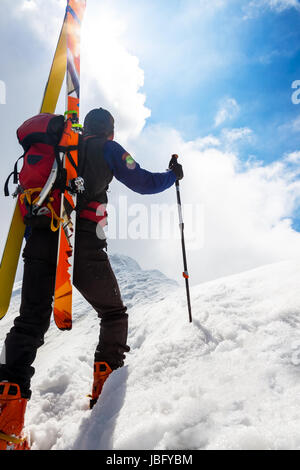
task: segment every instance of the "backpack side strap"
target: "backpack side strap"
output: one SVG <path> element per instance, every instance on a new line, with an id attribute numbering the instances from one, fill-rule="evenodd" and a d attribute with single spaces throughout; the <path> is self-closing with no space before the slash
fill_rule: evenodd
<path id="1" fill-rule="evenodd" d="M 23 155 L 18 158 L 14 166 L 14 168 L 13 172 L 11 172 L 6 181 L 4 187 L 4 193 L 6 197 L 9 196 L 9 187 L 8 189 L 10 179 L 12 176 L 14 177 L 13 182 L 14 184 L 18 184 L 18 174 L 19 176 L 18 169 L 18 161 L 25 157 L 25 152 Z"/>

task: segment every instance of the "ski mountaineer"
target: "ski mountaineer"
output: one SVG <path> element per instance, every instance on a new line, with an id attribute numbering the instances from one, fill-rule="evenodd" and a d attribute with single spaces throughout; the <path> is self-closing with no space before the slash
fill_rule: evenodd
<path id="1" fill-rule="evenodd" d="M 153 173 L 142 169 L 124 148 L 114 140 L 114 119 L 107 110 L 101 108 L 90 111 L 86 116 L 79 154 L 79 167 L 85 182 L 85 192 L 79 196 L 76 229 L 73 284 L 96 311 L 100 319 L 100 334 L 94 357 L 94 377 L 90 405 L 90 409 L 94 406 L 102 390 L 104 382 L 113 371 L 124 365 L 125 354 L 131 350 L 127 344 L 128 324 L 127 307 L 123 304 L 117 281 L 112 269 L 106 251 L 107 245 L 103 229 L 107 216 L 105 209 L 108 201 L 107 194 L 108 187 L 114 177 L 133 191 L 142 194 L 157 194 L 169 188 L 177 181 L 183 178 L 182 166 L 176 161 L 170 170 L 163 173 Z M 23 252 L 24 268 L 20 313 L 5 340 L 0 358 L 0 450 L 3 435 L 20 437 L 23 428 L 26 405 L 31 396 L 31 379 L 35 371 L 32 365 L 36 357 L 37 349 L 44 344 L 44 336 L 49 328 L 54 290 L 58 240 L 58 232 L 50 231 L 48 222 L 46 228 L 42 224 L 32 227 Z"/>

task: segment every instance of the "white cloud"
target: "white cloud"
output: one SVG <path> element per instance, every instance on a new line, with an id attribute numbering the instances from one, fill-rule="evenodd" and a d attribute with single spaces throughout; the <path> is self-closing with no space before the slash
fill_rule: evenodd
<path id="1" fill-rule="evenodd" d="M 279 13 L 289 9 L 293 8 L 300 11 L 300 5 L 298 0 L 252 0 L 244 7 L 245 15 L 244 19 L 250 19 L 255 17 L 263 11 L 268 10 L 274 11 Z"/>
<path id="2" fill-rule="evenodd" d="M 202 138 L 199 138 L 194 141 L 194 145 L 200 150 L 201 150 L 208 148 L 213 147 L 215 148 L 220 146 L 221 144 L 220 140 L 216 137 L 211 135 L 209 135 Z"/>
<path id="3" fill-rule="evenodd" d="M 292 8 L 297 8 L 295 9 L 300 10 L 300 5 L 298 0 L 261 0 L 256 2 L 256 3 L 260 3 L 263 5 L 267 6 L 272 9 L 280 12 L 281 11 Z"/>
<path id="4" fill-rule="evenodd" d="M 23 0 L 23 2 L 18 7 L 20 12 L 28 10 L 36 10 L 38 7 L 35 1 L 36 0 Z"/>
<path id="5" fill-rule="evenodd" d="M 45 1 L 37 0 L 15 0 L 14 2 L 10 2 L 9 6 L 12 10 L 15 17 L 28 25 L 32 31 L 39 39 L 44 40 L 45 44 L 49 50 L 52 50 L 57 41 L 63 18 L 66 5 L 65 0 L 49 0 Z"/>
<path id="6" fill-rule="evenodd" d="M 300 116 L 298 116 L 290 121 L 286 122 L 278 127 L 278 131 L 283 133 L 287 133 L 290 134 L 291 132 L 294 133 L 298 133 L 300 130 Z"/>
<path id="7" fill-rule="evenodd" d="M 87 10 L 82 35 L 82 87 L 83 113 L 93 107 L 103 106 L 109 109 L 116 118 L 117 137 L 124 141 L 137 136 L 145 125 L 146 120 L 150 115 L 150 111 L 145 105 L 146 96 L 140 91 L 144 84 L 144 73 L 139 64 L 138 58 L 128 52 L 123 44 L 122 38 L 126 33 L 127 24 L 114 14 L 112 6 L 102 1 L 101 5 L 92 4 Z"/>
<path id="8" fill-rule="evenodd" d="M 216 127 L 220 125 L 229 120 L 236 118 L 240 110 L 240 108 L 236 100 L 233 98 L 228 97 L 224 99 L 219 108 L 216 114 L 215 119 L 215 125 Z"/>
<path id="9" fill-rule="evenodd" d="M 190 24 L 191 22 L 207 20 L 209 17 L 214 15 L 224 7 L 226 7 L 226 3 L 229 3 L 224 0 L 185 0 L 182 4 L 182 10 L 178 19 L 178 21 L 182 23 L 186 23 Z"/>
<path id="10" fill-rule="evenodd" d="M 185 177 L 181 182 L 182 202 L 196 208 L 200 203 L 204 215 L 199 224 L 190 219 L 185 228 L 187 235 L 197 230 L 198 238 L 198 246 L 188 238 L 188 257 L 192 284 L 202 281 L 241 271 L 265 264 L 291 258 L 300 250 L 300 234 L 294 231 L 291 225 L 292 216 L 300 201 L 300 184 L 297 180 L 298 172 L 286 159 L 264 166 L 258 162 L 251 162 L 245 167 L 235 153 L 227 151 L 220 147 L 220 141 L 216 141 L 218 147 L 213 147 L 210 137 L 207 141 L 208 147 L 204 145 L 205 139 L 186 142 L 176 130 L 160 126 L 151 126 L 145 128 L 137 140 L 132 143 L 129 150 L 144 167 L 156 171 L 163 171 L 172 153 L 178 153 L 184 169 Z M 180 241 L 173 240 L 126 240 L 122 242 L 111 242 L 111 248 L 135 257 L 144 267 L 151 268 L 156 267 L 172 277 L 180 278 L 182 259 Z M 174 188 L 160 195 L 143 197 L 125 190 L 117 181 L 112 187 L 112 194 L 127 193 L 130 203 L 137 202 L 148 205 L 162 203 L 174 204 L 176 197 Z M 201 245 L 204 233 L 204 246 Z"/>
<path id="11" fill-rule="evenodd" d="M 92 108 L 102 106 L 110 110 L 115 118 L 118 131 L 117 137 L 125 142 L 130 138 L 137 136 L 141 131 L 151 113 L 145 105 L 146 96 L 141 91 L 144 84 L 144 73 L 139 64 L 138 58 L 128 52 L 123 44 L 122 38 L 126 35 L 127 24 L 115 12 L 110 2 L 104 0 L 100 2 L 88 2 L 82 29 L 81 105 L 82 117 Z M 16 17 L 27 23 L 31 30 L 48 49 L 48 55 L 53 53 L 61 26 L 66 4 L 65 0 L 48 0 L 45 4 L 44 0 L 18 0 L 11 6 Z"/>
<path id="12" fill-rule="evenodd" d="M 226 143 L 228 144 L 232 144 L 239 141 L 251 141 L 253 138 L 253 132 L 250 128 L 244 127 L 243 128 L 223 129 L 222 132 L 222 136 Z"/>
<path id="13" fill-rule="evenodd" d="M 299 132 L 300 130 L 300 116 L 299 116 L 293 120 L 291 124 L 291 127 L 294 132 Z"/>
<path id="14" fill-rule="evenodd" d="M 300 151 L 295 151 L 290 153 L 285 156 L 285 161 L 289 163 L 298 164 L 299 164 L 300 160 Z"/>

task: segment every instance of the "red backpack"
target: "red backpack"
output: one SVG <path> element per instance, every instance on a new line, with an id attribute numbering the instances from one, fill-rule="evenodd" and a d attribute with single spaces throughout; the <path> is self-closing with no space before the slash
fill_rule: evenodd
<path id="1" fill-rule="evenodd" d="M 5 196 L 9 195 L 8 187 L 9 179 L 13 175 L 15 184 L 20 183 L 15 194 L 18 198 L 18 202 L 25 225 L 49 225 L 49 217 L 51 220 L 51 230 L 56 231 L 59 227 L 59 219 L 61 192 L 62 184 L 58 182 L 63 179 L 63 171 L 59 153 L 59 145 L 63 132 L 65 123 L 64 116 L 45 113 L 42 113 L 29 119 L 22 124 L 17 131 L 17 137 L 25 152 L 17 161 L 15 165 L 14 170 L 9 176 L 5 184 Z M 57 161 L 57 175 L 55 183 L 45 200 L 39 207 L 35 204 L 38 200 L 41 193 L 47 182 L 55 161 Z M 18 174 L 18 161 L 22 158 L 24 159 L 21 171 Z M 39 209 L 34 211 L 33 208 Z"/>
<path id="2" fill-rule="evenodd" d="M 24 154 L 15 163 L 14 170 L 7 179 L 4 188 L 5 196 L 9 196 L 8 184 L 12 175 L 14 184 L 19 184 L 14 194 L 18 198 L 18 202 L 25 224 L 34 227 L 50 227 L 52 231 L 57 231 L 61 221 L 60 217 L 61 195 L 66 187 L 66 171 L 63 167 L 60 152 L 64 152 L 72 164 L 71 147 L 62 146 L 62 136 L 66 125 L 64 116 L 45 113 L 42 113 L 29 119 L 22 124 L 17 131 L 17 138 L 24 150 Z M 106 210 L 98 216 L 96 211 L 101 203 L 82 197 L 76 209 L 80 218 L 84 218 L 97 223 L 104 223 L 107 216 Z M 77 147 L 80 151 L 79 159 L 81 159 L 80 174 L 84 173 L 86 154 L 86 142 L 79 134 Z M 70 191 L 79 192 L 83 191 L 71 183 Z M 23 165 L 19 174 L 18 170 L 18 161 L 23 158 Z M 57 170 L 53 173 L 53 167 L 55 160 L 57 164 Z M 54 173 L 54 180 L 50 180 Z"/>

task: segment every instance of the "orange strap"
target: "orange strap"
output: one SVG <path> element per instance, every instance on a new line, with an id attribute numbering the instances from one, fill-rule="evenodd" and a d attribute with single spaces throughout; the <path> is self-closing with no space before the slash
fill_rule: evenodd
<path id="1" fill-rule="evenodd" d="M 57 215 L 53 207 L 52 203 L 54 199 L 53 197 L 49 198 L 49 203 L 48 201 L 47 208 L 50 210 L 51 214 L 51 222 L 50 227 L 53 232 L 56 232 L 59 228 L 61 226 L 59 225 L 65 221 Z M 56 225 L 54 222 L 55 219 Z"/>
<path id="2" fill-rule="evenodd" d="M 24 191 L 20 196 L 20 199 L 21 203 L 24 203 L 24 199 L 26 198 L 29 205 L 35 204 L 38 201 L 39 197 L 39 195 L 32 203 L 32 195 L 35 193 L 40 193 L 42 190 L 42 188 L 33 188 L 25 190 Z"/>

